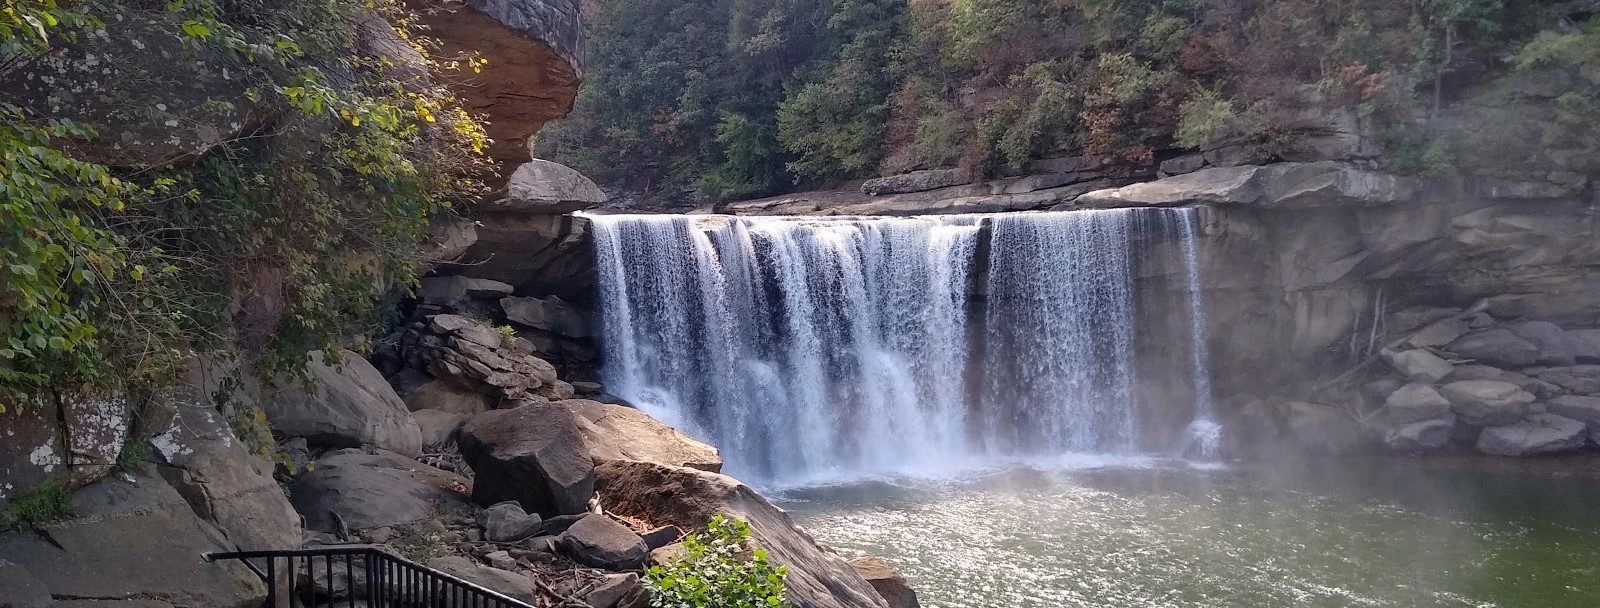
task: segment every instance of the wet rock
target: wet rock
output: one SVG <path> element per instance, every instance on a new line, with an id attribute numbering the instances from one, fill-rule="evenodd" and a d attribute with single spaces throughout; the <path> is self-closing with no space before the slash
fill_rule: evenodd
<path id="1" fill-rule="evenodd" d="M 717 514 L 744 520 L 752 527 L 752 543 L 767 550 L 773 563 L 788 567 L 787 599 L 798 608 L 886 608 L 883 598 L 841 557 L 823 548 L 795 525 L 789 515 L 737 480 L 722 475 L 689 468 L 619 460 L 597 466 L 598 489 L 608 510 L 659 524 L 674 525 L 687 530 L 701 529 Z M 655 550 L 651 559 L 669 559 L 674 545 Z"/>
<path id="2" fill-rule="evenodd" d="M 571 382 L 576 394 L 580 396 L 586 396 L 599 395 L 604 393 L 604 388 L 600 383 L 594 382 L 583 382 Z"/>
<path id="3" fill-rule="evenodd" d="M 470 416 L 465 414 L 426 409 L 413 412 L 413 417 L 419 428 L 424 446 L 430 448 L 447 445 L 454 441 L 455 434 Z"/>
<path id="4" fill-rule="evenodd" d="M 1447 414 L 1445 418 L 1424 421 L 1401 425 L 1388 430 L 1384 437 L 1385 444 L 1392 450 L 1410 453 L 1425 453 L 1438 450 L 1449 444 L 1456 428 L 1456 416 Z"/>
<path id="5" fill-rule="evenodd" d="M 393 453 L 383 452 L 371 454 L 358 450 L 343 450 L 326 455 L 316 463 L 315 470 L 301 477 L 290 487 L 291 501 L 305 519 L 308 529 L 328 533 L 338 533 L 342 528 L 357 531 L 415 523 L 429 519 L 441 511 L 465 511 L 470 507 L 461 491 L 469 484 L 465 479 Z"/>
<path id="6" fill-rule="evenodd" d="M 1435 384 L 1450 374 L 1453 369 L 1451 364 L 1443 359 L 1427 351 L 1421 349 L 1404 351 L 1386 350 L 1381 353 L 1384 359 L 1401 374 L 1414 381 L 1426 384 Z"/>
<path id="7" fill-rule="evenodd" d="M 1523 456 L 1556 453 L 1574 450 L 1583 446 L 1587 437 L 1587 429 L 1584 423 L 1553 414 L 1534 414 L 1522 421 L 1510 425 L 1485 428 L 1479 438 L 1477 445 L 1478 450 L 1486 454 L 1506 456 Z"/>
<path id="8" fill-rule="evenodd" d="M 499 209 L 523 212 L 553 214 L 568 213 L 598 207 L 606 202 L 607 198 L 604 192 L 591 180 L 577 171 L 563 165 L 545 160 L 533 159 L 518 166 L 508 180 L 505 196 L 484 204 L 486 208 Z"/>
<path id="9" fill-rule="evenodd" d="M 1510 331 L 1534 344 L 1540 351 L 1540 355 L 1536 363 L 1543 365 L 1574 365 L 1576 361 L 1573 345 L 1566 332 L 1554 324 L 1541 321 L 1527 321 L 1507 326 Z"/>
<path id="10" fill-rule="evenodd" d="M 561 380 L 555 380 L 539 388 L 536 392 L 537 395 L 553 402 L 557 402 L 571 399 L 575 394 L 575 390 L 573 386 Z"/>
<path id="11" fill-rule="evenodd" d="M 915 592 L 904 577 L 879 558 L 872 556 L 863 556 L 849 560 L 851 567 L 867 581 L 887 603 L 890 608 L 919 608 L 920 605 Z"/>
<path id="12" fill-rule="evenodd" d="M 306 438 L 312 446 L 345 448 L 369 445 L 410 457 L 419 455 L 422 445 L 420 432 L 403 402 L 375 368 L 356 353 L 344 351 L 342 364 L 333 365 L 320 351 L 312 353 L 307 368 L 309 379 L 306 384 L 287 379 L 276 381 L 277 394 L 263 403 L 272 428 L 282 435 Z"/>
<path id="13" fill-rule="evenodd" d="M 487 412 L 474 417 L 460 430 L 458 441 L 462 454 L 475 473 L 472 497 L 482 505 L 517 500 L 526 511 L 543 515 L 575 514 L 585 512 L 594 487 L 593 465 L 573 414 L 567 408 L 553 405 L 533 404 L 521 407 Z"/>
<path id="14" fill-rule="evenodd" d="M 656 420 L 636 409 L 586 400 L 568 400 L 556 403 L 570 410 L 575 416 L 591 458 L 597 464 L 619 459 L 641 461 L 694 468 L 719 473 L 723 463 L 716 449 Z"/>
<path id="15" fill-rule="evenodd" d="M 605 515 L 591 514 L 584 517 L 560 535 L 556 542 L 557 549 L 564 555 L 580 563 L 593 567 L 610 570 L 642 570 L 650 553 L 643 540 L 629 528 Z"/>
<path id="16" fill-rule="evenodd" d="M 1357 451 L 1366 443 L 1359 424 L 1342 411 L 1331 407 L 1301 402 L 1288 403 L 1290 431 L 1300 445 L 1311 452 L 1335 456 L 1348 454 Z"/>
<path id="17" fill-rule="evenodd" d="M 1450 344 L 1446 349 L 1463 358 L 1473 359 L 1485 364 L 1497 366 L 1520 367 L 1532 365 L 1541 359 L 1542 354 L 1539 348 L 1531 342 L 1504 328 L 1496 328 L 1468 335 Z"/>
<path id="18" fill-rule="evenodd" d="M 1452 404 L 1454 410 L 1465 424 L 1477 426 L 1500 426 L 1514 423 L 1527 414 L 1536 397 L 1514 384 L 1506 382 L 1485 380 L 1451 382 L 1439 390 Z"/>
<path id="19" fill-rule="evenodd" d="M 206 562 L 203 554 L 235 549 L 216 527 L 197 516 L 182 496 L 149 468 L 135 475 L 112 477 L 77 490 L 71 496 L 74 518 L 41 526 L 37 534 L 0 535 L 0 559 L 24 568 L 57 598 L 141 598 L 175 605 L 238 608 L 262 605 L 266 589 L 256 576 L 237 562 Z M 0 586 L 0 596 L 7 592 L 7 586 Z"/>
<path id="20" fill-rule="evenodd" d="M 484 530 L 485 539 L 491 542 L 503 543 L 520 541 L 538 534 L 544 523 L 538 515 L 525 513 L 517 502 L 506 502 L 491 506 L 483 511 L 479 516 L 480 525 Z"/>
<path id="21" fill-rule="evenodd" d="M 1443 418 L 1450 416 L 1451 402 L 1430 386 L 1418 383 L 1411 383 L 1397 390 L 1386 399 L 1384 409 L 1381 415 L 1383 422 L 1396 426 Z"/>

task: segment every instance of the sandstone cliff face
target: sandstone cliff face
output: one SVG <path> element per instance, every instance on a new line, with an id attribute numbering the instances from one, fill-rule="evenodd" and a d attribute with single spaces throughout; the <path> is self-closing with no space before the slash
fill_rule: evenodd
<path id="1" fill-rule="evenodd" d="M 445 42 L 445 57 L 478 53 L 488 61 L 479 74 L 466 67 L 441 74 L 465 100 L 467 107 L 489 116 L 488 134 L 495 142 L 489 153 L 500 164 L 503 177 L 529 158 L 528 139 L 549 121 L 566 116 L 576 98 L 584 66 L 583 34 L 578 0 L 469 0 L 463 10 L 437 13 L 427 18 L 433 34 Z"/>

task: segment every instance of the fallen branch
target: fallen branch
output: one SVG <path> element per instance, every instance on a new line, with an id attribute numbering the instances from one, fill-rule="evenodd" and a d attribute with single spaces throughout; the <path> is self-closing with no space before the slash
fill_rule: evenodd
<path id="1" fill-rule="evenodd" d="M 1488 299 L 1482 299 L 1464 311 L 1455 315 L 1429 323 L 1391 342 L 1337 377 L 1313 387 L 1311 394 L 1315 394 L 1341 384 L 1364 370 L 1382 358 L 1383 352 L 1402 346 L 1414 336 L 1428 327 L 1442 322 L 1453 321 L 1460 321 L 1485 311 L 1488 307 Z"/>

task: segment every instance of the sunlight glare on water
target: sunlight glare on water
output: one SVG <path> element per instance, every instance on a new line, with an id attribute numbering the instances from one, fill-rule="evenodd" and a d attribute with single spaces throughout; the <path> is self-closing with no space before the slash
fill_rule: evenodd
<path id="1" fill-rule="evenodd" d="M 1542 505 L 1599 504 L 1600 493 L 1590 488 L 1584 498 L 1549 496 L 1550 486 L 1520 486 L 1465 477 L 1383 478 L 1377 485 L 1288 483 L 1251 472 L 1160 466 L 995 471 L 955 481 L 864 482 L 784 491 L 785 505 L 817 539 L 848 554 L 880 555 L 909 578 L 928 608 L 1154 608 L 1319 606 L 1580 607 L 1600 593 L 1600 533 L 1592 516 L 1542 512 Z"/>

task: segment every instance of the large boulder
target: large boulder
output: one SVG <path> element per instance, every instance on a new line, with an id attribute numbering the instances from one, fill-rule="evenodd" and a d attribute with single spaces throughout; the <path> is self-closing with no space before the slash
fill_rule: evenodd
<path id="1" fill-rule="evenodd" d="M 235 59 L 219 45 L 190 44 L 180 29 L 181 19 L 176 12 L 133 10 L 108 2 L 95 12 L 103 21 L 102 29 L 87 31 L 71 41 L 56 40 L 52 52 L 7 66 L 0 98 L 26 109 L 36 119 L 71 119 L 93 127 L 99 137 L 86 140 L 62 140 L 78 159 L 114 166 L 151 167 L 194 158 L 261 125 L 272 113 L 246 95 L 248 89 L 262 84 L 258 68 Z"/>
<path id="2" fill-rule="evenodd" d="M 313 470 L 297 479 L 290 488 L 291 502 L 304 518 L 308 529 L 326 533 L 335 533 L 344 529 L 352 532 L 413 523 L 436 516 L 442 512 L 463 512 L 471 510 L 464 493 L 469 483 L 459 476 L 427 466 L 409 458 L 386 452 L 370 454 L 360 450 L 342 450 L 331 453 L 316 461 Z"/>
<path id="3" fill-rule="evenodd" d="M 850 560 L 849 564 L 872 586 L 887 603 L 890 608 L 920 608 L 920 604 L 914 591 L 905 578 L 882 560 L 874 556 L 862 556 Z"/>
<path id="4" fill-rule="evenodd" d="M 1551 398 L 1565 393 L 1564 389 L 1552 383 L 1533 378 L 1525 374 L 1521 373 L 1478 364 L 1456 365 L 1453 371 L 1446 381 L 1451 382 L 1470 380 L 1490 380 L 1513 383 L 1540 398 Z"/>
<path id="5" fill-rule="evenodd" d="M 1448 415 L 1442 419 L 1429 420 L 1396 426 L 1386 431 L 1384 438 L 1385 444 L 1392 450 L 1410 453 L 1425 453 L 1439 450 L 1449 443 L 1455 431 L 1456 419 L 1455 415 Z"/>
<path id="6" fill-rule="evenodd" d="M 1452 364 L 1425 350 L 1418 349 L 1405 351 L 1385 350 L 1381 353 L 1385 360 L 1397 371 L 1408 379 L 1425 384 L 1436 384 L 1450 374 L 1453 369 Z"/>
<path id="7" fill-rule="evenodd" d="M 526 513 L 517 502 L 507 502 L 491 506 L 478 514 L 478 521 L 483 530 L 485 539 L 491 542 L 501 543 L 516 542 L 533 536 L 541 531 L 544 522 L 538 515 Z"/>
<path id="8" fill-rule="evenodd" d="M 585 511 L 594 489 L 594 465 L 579 430 L 575 415 L 564 406 L 531 403 L 520 407 L 483 413 L 473 418 L 459 430 L 458 442 L 463 456 L 474 471 L 473 498 L 482 505 L 516 500 L 526 511 L 546 516 L 581 513 Z"/>
<path id="9" fill-rule="evenodd" d="M 1506 328 L 1495 328 L 1468 335 L 1448 345 L 1447 350 L 1463 358 L 1474 359 L 1485 364 L 1498 366 L 1519 367 L 1532 365 L 1539 361 L 1543 355 L 1539 347 Z"/>
<path id="10" fill-rule="evenodd" d="M 654 419 L 637 409 L 589 400 L 567 400 L 556 403 L 572 411 L 575 416 L 591 458 L 597 464 L 617 460 L 633 460 L 693 468 L 713 472 L 721 472 L 723 461 L 716 449 Z"/>
<path id="11" fill-rule="evenodd" d="M 1418 422 L 1441 419 L 1450 415 L 1451 402 L 1432 387 L 1425 384 L 1411 383 L 1390 394 L 1386 400 L 1381 416 L 1384 422 L 1390 425 L 1405 425 Z"/>
<path id="12" fill-rule="evenodd" d="M 135 413 L 133 405 L 126 396 L 117 394 L 69 393 L 60 396 L 60 412 L 70 482 L 75 487 L 84 485 L 102 478 L 116 466 L 118 457 L 134 429 Z"/>
<path id="13" fill-rule="evenodd" d="M 597 207 L 606 202 L 607 197 L 593 181 L 575 170 L 560 164 L 544 160 L 534 159 L 519 166 L 510 176 L 504 197 L 485 203 L 487 208 L 533 213 L 560 214 Z"/>
<path id="14" fill-rule="evenodd" d="M 1291 434 L 1301 446 L 1311 452 L 1335 456 L 1348 454 L 1357 451 L 1366 443 L 1360 424 L 1344 412 L 1332 407 L 1302 402 L 1288 403 L 1288 420 Z"/>
<path id="15" fill-rule="evenodd" d="M 499 280 L 515 285 L 523 292 L 558 295 L 570 301 L 581 301 L 592 296 L 598 274 L 589 219 L 569 214 L 536 214 L 499 210 L 478 210 L 473 216 L 481 225 L 477 228 L 478 240 L 463 256 L 460 272 L 471 276 Z"/>
<path id="16" fill-rule="evenodd" d="M 173 398 L 175 411 L 170 427 L 148 440 L 163 476 L 187 500 L 196 514 L 218 526 L 231 544 L 246 550 L 282 550 L 298 548 L 301 536 L 300 518 L 273 477 L 273 463 L 250 451 L 235 435 L 221 413 L 210 403 L 207 382 L 190 383 Z"/>
<path id="17" fill-rule="evenodd" d="M 887 608 L 885 601 L 843 558 L 820 546 L 807 534 L 798 528 L 787 513 L 771 504 L 748 486 L 728 476 L 688 468 L 632 461 L 615 460 L 596 467 L 597 486 L 602 502 L 609 510 L 658 525 L 675 525 L 686 530 L 703 530 L 713 516 L 720 515 L 741 519 L 750 524 L 753 543 L 767 550 L 772 561 L 789 569 L 786 583 L 787 599 L 797 608 Z"/>
<path id="18" fill-rule="evenodd" d="M 138 598 L 183 607 L 251 608 L 262 605 L 267 591 L 259 579 L 241 564 L 229 561 L 207 562 L 205 554 L 236 549 L 214 526 L 197 516 L 182 496 L 151 470 L 140 474 L 97 482 L 74 492 L 70 500 L 74 518 L 41 526 L 36 533 L 0 533 L 0 560 L 22 566 L 57 598 Z"/>
<path id="19" fill-rule="evenodd" d="M 422 445 L 420 433 L 405 404 L 379 372 L 360 355 L 347 351 L 342 353 L 343 363 L 332 364 L 323 352 L 312 352 L 307 368 L 308 380 L 279 379 L 276 383 L 277 393 L 263 404 L 270 423 L 279 434 L 291 437 L 304 437 L 314 446 L 338 448 L 373 446 L 410 457 L 419 455 Z"/>
<path id="20" fill-rule="evenodd" d="M 616 571 L 639 570 L 644 568 L 650 552 L 642 538 L 628 527 L 602 514 L 589 514 L 570 527 L 557 538 L 556 546 L 561 553 L 579 563 L 593 567 Z"/>
<path id="21" fill-rule="evenodd" d="M 1584 423 L 1553 414 L 1547 413 L 1533 415 L 1522 421 L 1509 425 L 1486 428 L 1480 435 L 1477 444 L 1478 450 L 1486 454 L 1506 456 L 1524 456 L 1564 452 L 1583 447 L 1587 438 L 1587 429 Z"/>
<path id="22" fill-rule="evenodd" d="M 1529 407 L 1536 401 L 1536 397 L 1514 384 L 1506 382 L 1487 380 L 1455 381 L 1442 387 L 1441 392 L 1451 403 L 1454 410 L 1465 424 L 1477 426 L 1499 426 L 1512 424 L 1523 418 L 1529 411 Z"/>
<path id="23" fill-rule="evenodd" d="M 1552 323 L 1541 321 L 1526 321 L 1508 326 L 1510 331 L 1534 344 L 1540 351 L 1540 355 L 1536 363 L 1543 365 L 1572 365 L 1576 363 L 1573 341 L 1562 328 Z"/>

